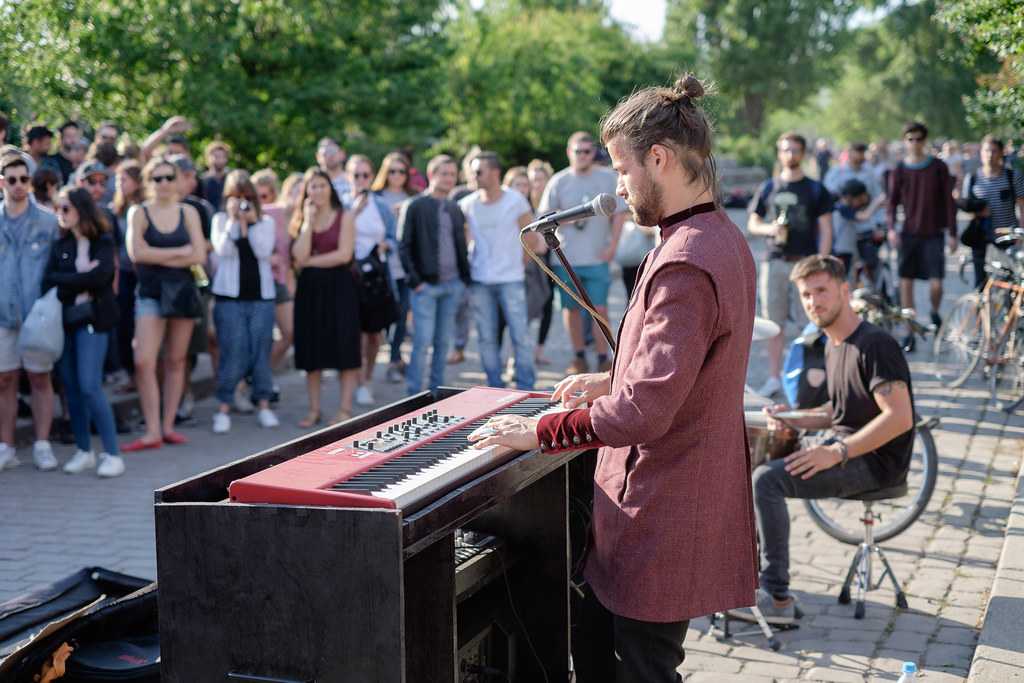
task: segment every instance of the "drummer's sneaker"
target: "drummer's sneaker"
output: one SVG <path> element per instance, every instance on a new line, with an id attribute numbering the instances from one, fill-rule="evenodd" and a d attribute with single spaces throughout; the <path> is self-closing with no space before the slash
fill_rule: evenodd
<path id="1" fill-rule="evenodd" d="M 768 624 L 777 625 L 787 625 L 792 624 L 797 620 L 796 597 L 790 596 L 783 600 L 778 600 L 759 587 L 756 594 L 756 604 L 765 620 Z M 751 607 L 728 610 L 727 614 L 731 618 L 756 623 L 756 618 Z"/>
<path id="2" fill-rule="evenodd" d="M 766 398 L 770 398 L 781 390 L 782 386 L 780 378 L 776 376 L 771 376 L 757 389 L 757 393 Z"/>

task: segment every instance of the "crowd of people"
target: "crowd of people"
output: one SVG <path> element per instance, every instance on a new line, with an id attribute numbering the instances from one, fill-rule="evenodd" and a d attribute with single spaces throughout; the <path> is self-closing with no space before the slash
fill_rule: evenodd
<path id="1" fill-rule="evenodd" d="M 963 245 L 970 249 L 977 287 L 984 286 L 986 253 L 1000 232 L 1021 226 L 1024 219 L 1024 173 L 1016 170 L 1017 156 L 1012 144 L 988 134 L 977 144 L 960 145 L 952 140 L 934 148 L 925 124 L 912 121 L 903 127 L 901 143 L 892 145 L 885 141 L 848 144 L 836 158 L 825 140 L 816 141 L 813 158 L 808 160 L 808 142 L 798 133 L 784 133 L 777 141 L 777 171 L 756 192 L 749 207 L 748 233 L 767 238 L 766 258 L 759 268 L 760 314 L 783 327 L 791 320 L 801 326 L 807 322 L 790 279 L 795 263 L 813 254 L 834 255 L 842 261 L 852 284 L 882 290 L 888 285 L 881 272 L 879 252 L 886 245 L 896 253 L 898 266 L 892 291 L 884 292 L 905 308 L 914 308 L 914 283 L 919 280 L 928 282 L 931 324 L 940 327 L 946 252 L 952 255 Z M 769 376 L 757 392 L 768 397 L 780 391 L 785 334 L 769 340 Z M 958 233 L 958 209 L 973 215 L 970 228 Z M 904 351 L 913 352 L 915 336 L 909 333 L 900 341 Z"/>
<path id="2" fill-rule="evenodd" d="M 321 386 L 325 370 L 339 377 L 340 409 L 331 422 L 350 418 L 354 404 L 373 405 L 372 384 L 381 347 L 388 345 L 386 379 L 414 393 L 443 385 L 447 366 L 464 362 L 471 326 L 477 333 L 482 368 L 488 385 L 533 389 L 558 299 L 574 355 L 567 374 L 610 370 L 609 348 L 590 317 L 520 247 L 520 230 L 540 214 L 572 207 L 603 193 L 616 194 L 617 175 L 592 134 L 577 131 L 567 140 L 567 167 L 556 173 L 544 159 L 506 169 L 496 154 L 475 147 L 462 159 L 436 155 L 420 173 L 407 150 L 393 150 L 379 164 L 325 136 L 312 154 L 314 166 L 281 179 L 274 171 L 232 168 L 230 147 L 219 140 L 205 146 L 200 174 L 187 137 L 189 121 L 175 116 L 137 145 L 109 120 L 92 127 L 68 120 L 55 131 L 36 121 L 21 128 L 21 147 L 5 145 L 0 153 L 0 231 L 3 286 L 0 290 L 0 469 L 18 464 L 13 445 L 19 386 L 27 393 L 35 430 L 33 461 L 40 470 L 58 468 L 49 439 L 58 403 L 78 450 L 62 468 L 72 474 L 95 468 L 100 476 L 116 476 L 125 470 L 120 454 L 188 442 L 176 427 L 193 419 L 190 379 L 200 353 L 209 353 L 216 376 L 215 434 L 230 432 L 233 414 L 254 414 L 261 428 L 279 426 L 272 405 L 280 398 L 273 374 L 290 360 L 306 374 L 308 410 L 299 425 L 308 428 L 322 423 Z M 911 122 L 903 130 L 902 145 L 851 143 L 836 155 L 820 140 L 811 153 L 803 136 L 789 132 L 777 139 L 778 168 L 751 199 L 748 233 L 767 238 L 766 258 L 759 269 L 760 314 L 781 325 L 805 319 L 790 279 L 794 263 L 811 254 L 834 254 L 858 284 L 877 285 L 882 244 L 897 250 L 901 305 L 912 308 L 914 280 L 928 280 L 933 324 L 939 325 L 945 246 L 957 250 L 956 207 L 974 214 L 984 236 L 971 246 L 978 286 L 983 283 L 986 246 L 998 231 L 1020 224 L 1014 209 L 1024 212 L 1024 173 L 1014 173 L 1014 148 L 989 135 L 978 144 L 929 146 L 927 127 Z M 642 257 L 655 243 L 655 229 L 634 224 L 621 200 L 613 217 L 596 216 L 558 230 L 563 248 L 600 314 L 606 317 L 612 262 L 618 262 L 628 297 Z M 64 310 L 65 344 L 60 358 L 47 358 L 18 346 L 19 331 L 36 301 L 54 286 Z M 143 419 L 142 436 L 120 445 L 116 433 L 129 431 L 113 413 L 102 386 L 112 380 L 119 392 L 138 391 Z M 769 374 L 758 392 L 768 397 L 780 391 L 784 334 L 769 341 Z M 547 254 L 544 240 L 531 232 L 526 243 L 564 281 L 568 274 Z M 94 429 L 104 448 L 97 456 L 90 445 Z M 507 367 L 501 351 L 507 329 L 510 355 Z M 0 115 L 0 143 L 11 124 Z"/>
<path id="3" fill-rule="evenodd" d="M 231 432 L 233 415 L 253 413 L 261 428 L 280 425 L 272 405 L 281 398 L 272 373 L 290 360 L 306 375 L 308 412 L 298 424 L 306 429 L 322 423 L 321 384 L 326 370 L 339 377 L 340 410 L 329 422 L 350 418 L 354 404 L 373 405 L 372 383 L 381 347 L 389 345 L 386 381 L 404 384 L 409 394 L 443 385 L 447 366 L 462 362 L 471 324 L 477 331 L 481 361 L 488 385 L 533 389 L 552 321 L 556 288 L 520 245 L 520 230 L 541 213 L 569 208 L 615 190 L 617 177 L 592 134 L 577 131 L 568 139 L 568 167 L 556 174 L 546 160 L 506 169 L 497 154 L 474 147 L 461 161 L 443 154 L 430 159 L 423 176 L 406 150 L 391 151 L 378 164 L 364 154 L 349 155 L 334 138 L 320 139 L 310 169 L 281 178 L 271 169 L 250 171 L 233 167 L 230 146 L 216 140 L 204 147 L 201 174 L 187 138 L 190 122 L 175 116 L 137 145 L 109 120 L 92 127 L 70 120 L 53 130 L 35 121 L 21 127 L 21 145 L 0 147 L 0 270 L 7 286 L 0 289 L 0 470 L 20 464 L 13 445 L 20 391 L 27 396 L 36 436 L 31 458 L 40 471 L 60 468 L 49 440 L 58 404 L 78 449 L 62 468 L 71 475 L 93 469 L 102 477 L 120 476 L 125 466 L 122 454 L 189 442 L 177 427 L 194 419 L 191 376 L 200 354 L 209 354 L 216 376 L 216 407 L 211 427 L 217 435 Z M 617 253 L 624 226 L 637 234 L 636 245 L 653 246 L 653 230 L 626 225 L 627 207 L 620 201 L 617 212 L 559 229 L 566 253 L 579 272 L 598 312 L 606 316 L 612 260 L 618 258 L 625 278 L 635 278 L 643 248 Z M 608 348 L 589 315 L 567 296 L 559 298 L 575 356 L 567 372 L 606 371 L 611 365 Z M 47 357 L 19 342 L 34 306 L 55 286 L 62 307 L 65 344 L 60 357 Z M 119 444 L 117 434 L 131 431 L 113 412 L 103 385 L 115 392 L 138 392 L 142 416 L 141 436 Z M 558 273 L 540 235 L 528 233 L 526 245 Z M 507 368 L 501 353 L 506 329 L 511 353 Z M 10 123 L 0 115 L 0 144 L 5 141 Z M 102 452 L 92 449 L 93 431 L 99 434 Z"/>

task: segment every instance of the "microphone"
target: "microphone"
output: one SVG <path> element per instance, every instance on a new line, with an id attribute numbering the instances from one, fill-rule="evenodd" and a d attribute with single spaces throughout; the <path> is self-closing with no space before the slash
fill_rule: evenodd
<path id="1" fill-rule="evenodd" d="M 617 205 L 615 198 L 608 194 L 603 193 L 598 195 L 591 201 L 563 211 L 551 213 L 542 217 L 525 227 L 523 231 L 552 232 L 561 224 L 577 222 L 597 215 L 605 217 L 611 216 L 615 212 Z"/>

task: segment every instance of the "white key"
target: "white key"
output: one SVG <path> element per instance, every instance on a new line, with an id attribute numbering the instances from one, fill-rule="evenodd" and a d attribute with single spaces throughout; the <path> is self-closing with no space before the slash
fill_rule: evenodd
<path id="1" fill-rule="evenodd" d="M 402 481 L 372 493 L 374 496 L 394 501 L 398 508 L 410 507 L 419 500 L 436 492 L 450 489 L 456 484 L 469 478 L 476 474 L 486 472 L 505 461 L 498 456 L 509 455 L 514 452 L 503 446 L 490 446 L 483 449 L 476 448 L 467 442 L 467 447 L 447 458 L 418 472 Z M 553 406 L 534 417 L 539 417 L 564 410 L 561 406 Z"/>

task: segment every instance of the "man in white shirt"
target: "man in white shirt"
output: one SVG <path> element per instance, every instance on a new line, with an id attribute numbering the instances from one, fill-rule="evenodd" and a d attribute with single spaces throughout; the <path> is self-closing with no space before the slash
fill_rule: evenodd
<path id="1" fill-rule="evenodd" d="M 480 189 L 463 198 L 459 204 L 467 220 L 472 245 L 470 259 L 472 310 L 477 327 L 482 361 L 489 387 L 505 386 L 500 375 L 502 370 L 499 330 L 499 311 L 508 325 L 514 351 L 516 388 L 524 390 L 532 389 L 535 381 L 533 342 L 529 334 L 525 284 L 524 258 L 530 258 L 523 252 L 519 238 L 520 231 L 532 220 L 533 214 L 527 200 L 519 192 L 502 190 L 501 183 L 502 169 L 497 155 L 492 152 L 482 152 L 472 161 L 471 170 Z M 542 252 L 545 246 L 540 235 L 531 232 L 526 239 L 531 249 Z"/>

